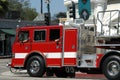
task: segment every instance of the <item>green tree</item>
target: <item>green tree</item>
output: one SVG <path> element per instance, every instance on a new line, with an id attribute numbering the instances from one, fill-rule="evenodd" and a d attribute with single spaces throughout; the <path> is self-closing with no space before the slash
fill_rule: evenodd
<path id="1" fill-rule="evenodd" d="M 56 14 L 56 18 L 66 18 L 66 13 L 64 12 L 58 12 L 60 13 Z"/>
<path id="2" fill-rule="evenodd" d="M 30 8 L 29 7 L 27 8 L 28 7 L 24 8 L 21 15 L 21 19 L 26 20 L 33 20 L 38 14 L 36 11 L 36 9 Z"/>
<path id="3" fill-rule="evenodd" d="M 0 18 L 3 18 L 5 14 L 8 10 L 8 1 L 6 0 L 0 0 Z"/>
<path id="4" fill-rule="evenodd" d="M 21 11 L 22 9 L 22 5 L 19 1 L 18 3 L 18 0 L 8 0 L 9 4 L 8 6 L 9 10 L 14 11 Z"/>
<path id="5" fill-rule="evenodd" d="M 29 7 L 29 1 L 25 1 L 21 3 L 21 2 L 18 1 L 20 0 L 8 0 L 9 2 L 9 11 L 18 11 L 22 14 L 20 14 L 20 18 L 23 20 L 32 20 L 36 17 L 38 13 L 37 14 L 36 9 L 32 8 Z"/>
<path id="6" fill-rule="evenodd" d="M 57 14 L 55 14 L 53 18 L 55 18 L 51 21 L 55 23 L 59 23 L 59 18 L 66 18 L 67 17 L 65 12 L 60 12 Z"/>

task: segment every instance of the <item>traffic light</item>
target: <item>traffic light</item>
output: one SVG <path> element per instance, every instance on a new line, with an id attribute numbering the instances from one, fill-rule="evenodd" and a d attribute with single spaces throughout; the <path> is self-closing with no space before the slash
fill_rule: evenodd
<path id="1" fill-rule="evenodd" d="M 72 0 L 72 5 L 73 6 L 69 7 L 69 17 L 75 19 L 76 18 L 75 15 L 76 17 L 75 10 L 75 4 Z"/>
<path id="2" fill-rule="evenodd" d="M 78 4 L 79 2 L 79 11 L 80 17 L 84 19 L 85 20 L 87 20 L 91 14 L 91 5 L 90 0 L 79 0 Z"/>
<path id="3" fill-rule="evenodd" d="M 81 0 L 83 4 L 86 4 L 87 2 L 87 0 Z"/>
<path id="4" fill-rule="evenodd" d="M 45 13 L 44 16 L 44 20 L 46 25 L 50 25 L 50 14 L 49 13 Z"/>

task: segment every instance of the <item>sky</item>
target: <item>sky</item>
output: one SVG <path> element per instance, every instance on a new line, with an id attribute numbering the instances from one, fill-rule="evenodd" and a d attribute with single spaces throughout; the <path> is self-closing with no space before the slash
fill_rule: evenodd
<path id="1" fill-rule="evenodd" d="M 54 14 L 56 14 L 60 12 L 66 12 L 66 7 L 64 5 L 64 0 L 50 0 L 50 11 L 52 16 L 54 16 Z M 40 12 L 41 7 L 40 9 L 41 0 L 30 0 L 31 8 L 35 8 L 36 9 L 39 14 Z M 47 0 L 43 0 L 43 13 L 47 12 L 47 6 L 45 2 Z"/>

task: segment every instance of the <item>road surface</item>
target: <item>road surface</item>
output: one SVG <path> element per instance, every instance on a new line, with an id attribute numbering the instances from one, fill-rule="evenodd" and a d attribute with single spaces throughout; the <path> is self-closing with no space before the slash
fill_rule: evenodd
<path id="1" fill-rule="evenodd" d="M 24 71 L 20 71 L 16 72 L 16 74 L 10 72 L 9 68 L 6 67 L 7 62 L 10 62 L 10 59 L 0 59 L 0 80 L 54 80 L 52 79 L 57 80 L 108 80 L 103 76 L 105 75 L 97 74 L 88 74 L 77 72 L 76 73 L 76 77 L 74 78 L 57 78 L 56 76 L 50 77 L 46 77 L 45 74 L 42 78 L 38 77 L 37 78 L 35 77 L 30 77 L 24 69 Z"/>

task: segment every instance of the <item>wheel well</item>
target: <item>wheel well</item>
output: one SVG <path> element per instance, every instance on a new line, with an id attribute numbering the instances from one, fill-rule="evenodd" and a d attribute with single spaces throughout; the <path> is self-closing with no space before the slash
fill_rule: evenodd
<path id="1" fill-rule="evenodd" d="M 110 51 L 112 52 L 107 52 L 102 59 L 100 64 L 100 68 L 102 71 L 102 66 L 105 59 L 110 56 L 119 56 L 120 58 L 120 52 L 114 51 Z"/>
<path id="2" fill-rule="evenodd" d="M 44 62 L 45 63 L 45 59 L 40 53 L 34 52 L 30 54 L 30 56 L 29 54 L 25 60 L 24 68 L 26 68 L 27 64 L 27 63 L 30 57 L 31 58 L 33 56 L 38 56 L 42 58 Z M 47 64 L 45 64 L 45 65 L 46 65 Z"/>

